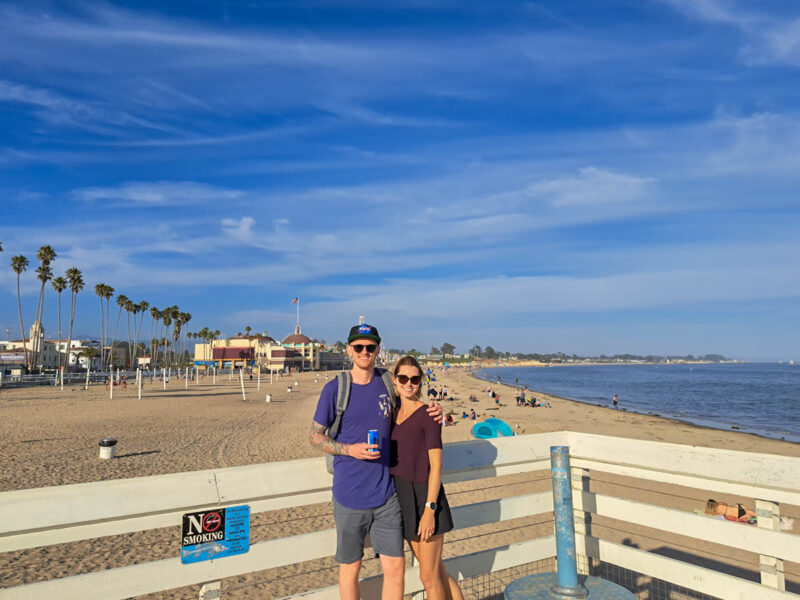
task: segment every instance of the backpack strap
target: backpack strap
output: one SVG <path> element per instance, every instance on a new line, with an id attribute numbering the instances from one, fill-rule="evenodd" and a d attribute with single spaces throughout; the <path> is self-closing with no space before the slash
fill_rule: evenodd
<path id="1" fill-rule="evenodd" d="M 393 376 L 391 372 L 386 369 L 378 368 L 377 370 L 380 375 L 385 388 L 391 400 L 391 404 L 393 412 L 396 408 L 397 398 L 393 383 Z"/>
<path id="2" fill-rule="evenodd" d="M 336 415 L 333 422 L 326 432 L 328 436 L 334 439 L 338 436 L 340 429 L 342 416 L 348 405 L 351 389 L 351 375 L 349 371 L 342 371 L 337 376 L 337 383 L 338 387 L 337 392 Z"/>

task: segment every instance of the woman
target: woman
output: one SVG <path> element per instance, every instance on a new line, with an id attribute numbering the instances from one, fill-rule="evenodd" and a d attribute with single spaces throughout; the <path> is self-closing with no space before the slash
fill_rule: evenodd
<path id="1" fill-rule="evenodd" d="M 432 419 L 424 408 L 425 404 L 420 400 L 423 372 L 417 360 L 409 355 L 398 360 L 393 372 L 395 389 L 401 400 L 395 415 L 395 424 L 392 431 L 392 464 L 391 469 L 402 511 L 404 535 L 419 563 L 420 576 L 429 600 L 463 600 L 463 596 L 455 580 L 447 573 L 442 558 L 444 533 L 453 529 L 452 517 L 441 481 L 442 465 L 441 426 Z"/>
<path id="2" fill-rule="evenodd" d="M 727 520 L 754 524 L 758 520 L 755 512 L 741 504 L 736 504 L 734 507 L 723 502 L 718 502 L 709 498 L 704 512 L 709 515 L 723 516 Z"/>

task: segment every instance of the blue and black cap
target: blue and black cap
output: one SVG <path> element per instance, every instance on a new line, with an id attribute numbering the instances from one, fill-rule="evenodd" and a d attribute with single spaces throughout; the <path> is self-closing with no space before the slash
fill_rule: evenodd
<path id="1" fill-rule="evenodd" d="M 366 324 L 361 324 L 352 327 L 350 330 L 347 341 L 349 343 L 356 339 L 372 339 L 378 343 L 382 342 L 377 329 L 373 326 Z"/>

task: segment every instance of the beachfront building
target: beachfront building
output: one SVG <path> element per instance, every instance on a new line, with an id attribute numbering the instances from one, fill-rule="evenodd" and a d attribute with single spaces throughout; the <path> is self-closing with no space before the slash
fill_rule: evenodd
<path id="1" fill-rule="evenodd" d="M 24 373 L 26 367 L 25 354 L 17 350 L 9 349 L 10 341 L 0 341 L 0 372 L 3 376 L 12 375 L 20 375 Z"/>
<path id="2" fill-rule="evenodd" d="M 44 337 L 44 329 L 39 321 L 35 321 L 30 328 L 28 338 L 16 340 L 11 340 L 6 343 L 6 351 L 13 351 L 14 354 L 21 354 L 23 359 L 22 362 L 24 366 L 37 351 L 39 356 L 36 356 L 36 365 L 32 365 L 34 370 L 54 370 L 58 368 L 61 356 L 52 340 L 46 340 Z"/>
<path id="3" fill-rule="evenodd" d="M 301 357 L 301 361 L 300 370 L 306 371 L 307 370 L 317 371 L 324 370 L 338 370 L 344 368 L 344 355 L 329 348 L 321 342 L 315 341 L 302 333 L 299 325 L 297 325 L 294 332 L 285 338 L 282 343 L 285 348 L 293 350 Z"/>
<path id="4" fill-rule="evenodd" d="M 101 343 L 96 340 L 85 339 L 81 340 L 69 340 L 68 366 L 68 370 L 80 369 L 101 370 Z M 66 351 L 67 345 L 67 340 L 53 342 L 58 348 L 59 354 L 63 355 Z"/>
<path id="5" fill-rule="evenodd" d="M 258 368 L 264 371 L 274 371 L 279 372 L 341 369 L 344 364 L 344 355 L 328 348 L 320 342 L 314 341 L 301 333 L 298 326 L 293 334 L 286 337 L 281 343 L 265 334 L 249 336 L 236 336 L 232 338 L 213 340 L 209 343 L 195 344 L 194 364 L 201 369 L 215 367 L 219 369 L 228 368 Z"/>
<path id="6" fill-rule="evenodd" d="M 215 367 L 219 369 L 228 368 L 251 368 L 258 367 L 264 370 L 283 371 L 297 369 L 301 363 L 299 355 L 289 351 L 265 333 L 261 335 L 245 336 L 237 336 L 230 338 L 213 340 L 209 343 L 195 344 L 195 351 L 194 364 L 201 369 Z"/>
<path id="7" fill-rule="evenodd" d="M 96 370 L 100 368 L 100 353 L 101 345 L 99 341 L 88 339 L 61 340 L 55 339 L 48 340 L 44 336 L 44 329 L 37 320 L 31 327 L 29 337 L 24 340 L 13 340 L 4 342 L 3 352 L 7 355 L 3 363 L 22 362 L 23 368 L 26 363 L 25 356 L 31 357 L 36 355 L 36 365 L 32 365 L 34 371 L 56 371 L 64 361 L 64 354 L 68 354 L 67 364 L 69 369 L 87 369 Z M 96 357 L 88 357 L 95 353 Z"/>
<path id="8" fill-rule="evenodd" d="M 98 340 L 86 339 L 76 339 L 72 340 L 47 340 L 48 343 L 52 344 L 59 357 L 63 357 L 69 347 L 68 369 L 85 369 L 88 367 L 92 370 L 97 370 L 101 368 L 101 344 Z M 90 359 L 88 354 L 97 354 Z"/>

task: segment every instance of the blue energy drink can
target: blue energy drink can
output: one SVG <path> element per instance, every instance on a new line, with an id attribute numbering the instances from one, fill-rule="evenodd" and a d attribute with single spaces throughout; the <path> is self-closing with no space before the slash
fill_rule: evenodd
<path id="1" fill-rule="evenodd" d="M 378 445 L 378 430 L 374 429 L 370 429 L 372 430 L 368 430 L 367 437 L 367 444 L 374 445 Z M 377 449 L 370 449 L 369 451 L 373 452 L 377 452 Z"/>

